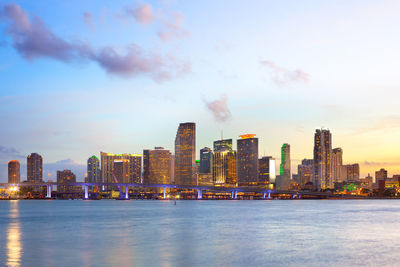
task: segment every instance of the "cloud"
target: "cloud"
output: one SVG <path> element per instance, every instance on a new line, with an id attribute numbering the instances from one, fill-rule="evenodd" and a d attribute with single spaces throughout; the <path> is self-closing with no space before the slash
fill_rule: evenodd
<path id="1" fill-rule="evenodd" d="M 310 77 L 310 75 L 300 69 L 293 70 L 289 70 L 282 67 L 277 66 L 274 62 L 265 60 L 263 60 L 259 62 L 263 66 L 269 67 L 272 72 L 272 78 L 275 83 L 280 86 L 282 86 L 297 82 L 308 82 Z"/>
<path id="2" fill-rule="evenodd" d="M 40 18 L 35 17 L 30 21 L 27 13 L 17 5 L 13 4 L 9 4 L 4 6 L 0 13 L 0 20 L 4 20 L 9 23 L 6 31 L 12 39 L 14 48 L 25 58 L 29 60 L 45 57 L 50 58 L 64 62 L 68 62 L 74 60 L 95 62 L 108 73 L 115 75 L 126 77 L 131 77 L 139 75 L 147 75 L 157 82 L 168 80 L 190 72 L 190 63 L 185 61 L 180 61 L 169 56 L 164 57 L 156 53 L 146 53 L 142 48 L 135 44 L 129 45 L 126 49 L 126 53 L 122 54 L 113 47 L 103 47 L 96 50 L 85 44 L 78 42 L 71 42 L 63 39 L 55 35 Z M 87 12 L 86 16 L 90 21 L 91 14 Z"/>
<path id="3" fill-rule="evenodd" d="M 95 30 L 93 14 L 90 12 L 84 12 L 83 17 L 85 24 L 89 26 L 92 30 Z"/>
<path id="4" fill-rule="evenodd" d="M 396 115 L 387 115 L 389 116 L 384 116 L 376 119 L 373 122 L 370 118 L 367 124 L 372 125 L 364 128 L 360 128 L 354 129 L 354 131 L 350 134 L 357 135 L 373 132 L 384 132 L 395 129 L 400 128 L 400 116 Z"/>
<path id="5" fill-rule="evenodd" d="M 85 44 L 73 43 L 66 41 L 52 33 L 41 19 L 37 17 L 35 17 L 30 21 L 26 12 L 17 5 L 13 4 L 7 4 L 0 12 L 0 19 L 4 20 L 10 23 L 8 28 L 6 30 L 13 40 L 13 46 L 25 59 L 32 60 L 41 57 L 47 57 L 66 62 L 75 59 L 82 59 L 83 56 L 88 53 L 89 49 Z"/>
<path id="6" fill-rule="evenodd" d="M 175 12 L 167 18 L 163 18 L 163 29 L 158 32 L 158 35 L 161 40 L 165 42 L 169 41 L 173 39 L 179 39 L 187 36 L 191 34 L 188 31 L 183 28 L 183 24 L 184 18 L 183 14 L 179 12 Z"/>
<path id="7" fill-rule="evenodd" d="M 217 122 L 224 122 L 228 120 L 232 117 L 229 108 L 227 104 L 227 96 L 225 95 L 221 95 L 220 98 L 213 101 L 208 101 L 204 98 L 203 100 L 207 108 L 213 115 Z"/>
<path id="8" fill-rule="evenodd" d="M 8 160 L 12 160 L 14 158 L 25 158 L 25 156 L 20 153 L 16 148 L 12 147 L 8 147 L 2 146 L 0 144 L 0 157 L 2 158 L 6 158 L 7 162 Z"/>
<path id="9" fill-rule="evenodd" d="M 143 25 L 147 25 L 152 23 L 155 19 L 156 17 L 154 13 L 151 5 L 147 4 L 142 4 L 142 5 L 136 8 L 127 8 L 127 12 L 133 16 L 137 22 Z"/>

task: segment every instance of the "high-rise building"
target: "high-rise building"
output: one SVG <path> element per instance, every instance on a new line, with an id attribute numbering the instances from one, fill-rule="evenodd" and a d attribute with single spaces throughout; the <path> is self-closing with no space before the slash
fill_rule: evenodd
<path id="1" fill-rule="evenodd" d="M 200 150 L 200 173 L 206 174 L 207 173 L 211 173 L 212 167 L 212 151 L 210 148 L 206 147 L 204 147 L 204 148 Z"/>
<path id="2" fill-rule="evenodd" d="M 359 164 L 357 163 L 355 164 L 350 164 L 344 165 L 345 175 L 345 180 L 349 182 L 352 182 L 359 181 L 360 177 L 360 171 Z"/>
<path id="3" fill-rule="evenodd" d="M 196 127 L 195 123 L 188 123 L 180 123 L 177 132 L 175 142 L 175 164 L 174 168 L 175 180 L 175 184 L 184 185 L 193 185 L 197 184 L 197 181 L 195 173 L 196 159 Z"/>
<path id="4" fill-rule="evenodd" d="M 20 164 L 18 160 L 12 160 L 8 162 L 8 183 L 17 184 L 15 183 L 20 183 Z"/>
<path id="5" fill-rule="evenodd" d="M 171 156 L 171 151 L 167 150 L 162 147 L 155 147 L 154 150 L 147 149 L 143 151 L 143 184 L 171 184 L 172 182 Z"/>
<path id="6" fill-rule="evenodd" d="M 343 152 L 342 148 L 335 148 L 332 150 L 331 157 L 331 178 L 333 181 L 333 183 L 343 182 L 345 174 L 343 172 L 343 165 L 342 160 L 343 156 Z"/>
<path id="7" fill-rule="evenodd" d="M 255 137 L 255 134 L 248 134 L 244 135 L 241 135 L 237 142 L 237 150 L 238 182 L 239 185 L 254 185 L 258 184 L 259 179 L 258 178 L 258 174 L 259 170 L 258 165 L 258 138 Z"/>
<path id="8" fill-rule="evenodd" d="M 232 139 L 223 139 L 225 140 L 220 140 L 214 141 L 214 151 L 232 150 L 233 148 L 232 143 Z"/>
<path id="9" fill-rule="evenodd" d="M 105 183 L 115 183 L 114 177 L 115 173 L 115 168 L 114 163 L 115 165 L 116 160 L 128 160 L 128 162 L 125 161 L 125 165 L 121 166 L 120 165 L 117 167 L 122 167 L 123 172 L 128 171 L 129 174 L 127 182 L 124 177 L 123 180 L 127 183 L 141 183 L 142 156 L 137 154 L 116 154 L 101 152 L 101 172 L 102 178 Z M 129 167 L 124 166 L 128 163 Z M 121 171 L 121 169 L 119 168 L 118 171 Z M 125 170 L 128 168 L 130 170 Z M 117 181 L 120 182 L 122 181 Z"/>
<path id="10" fill-rule="evenodd" d="M 42 156 L 36 153 L 31 153 L 27 158 L 27 181 L 33 183 L 42 182 L 43 180 L 43 161 Z"/>
<path id="11" fill-rule="evenodd" d="M 266 156 L 259 159 L 259 183 L 264 184 L 274 184 L 275 182 L 276 176 L 275 163 L 275 159 L 270 156 Z"/>
<path id="12" fill-rule="evenodd" d="M 277 182 L 277 189 L 284 190 L 288 190 L 290 186 L 291 178 L 291 171 L 290 150 L 290 145 L 286 143 L 282 145 L 281 150 L 281 154 L 280 175 L 280 179 L 278 184 Z"/>
<path id="13" fill-rule="evenodd" d="M 100 183 L 102 182 L 101 175 L 100 164 L 100 160 L 94 155 L 88 159 L 87 162 L 87 179 L 89 183 Z"/>
<path id="14" fill-rule="evenodd" d="M 332 143 L 332 139 L 331 134 L 329 130 L 321 129 L 316 129 L 314 140 L 314 157 L 313 180 L 313 186 L 314 190 L 322 190 L 330 188 L 333 188 L 333 181 L 331 178 L 331 159 Z"/>
<path id="15" fill-rule="evenodd" d="M 70 170 L 64 170 L 62 171 L 57 171 L 57 192 L 62 193 L 72 192 L 75 191 L 76 187 L 67 184 L 76 183 L 76 175 Z M 65 184 L 66 185 L 61 185 L 61 184 Z"/>
<path id="16" fill-rule="evenodd" d="M 375 172 L 375 182 L 377 183 L 380 181 L 378 180 L 383 180 L 383 181 L 387 180 L 388 176 L 388 171 L 383 168 L 379 169 L 381 170 Z"/>
<path id="17" fill-rule="evenodd" d="M 303 159 L 301 165 L 298 165 L 298 181 L 301 187 L 302 186 L 303 186 L 310 182 L 312 182 L 313 170 L 313 159 Z"/>
<path id="18" fill-rule="evenodd" d="M 237 162 L 236 151 L 224 149 L 222 150 L 214 151 L 212 159 L 212 163 L 213 167 L 212 169 L 213 175 L 213 183 L 216 185 L 237 185 Z"/>
<path id="19" fill-rule="evenodd" d="M 130 160 L 126 158 L 121 158 L 119 159 L 114 159 L 114 163 L 113 174 L 119 183 L 131 183 L 130 176 Z"/>

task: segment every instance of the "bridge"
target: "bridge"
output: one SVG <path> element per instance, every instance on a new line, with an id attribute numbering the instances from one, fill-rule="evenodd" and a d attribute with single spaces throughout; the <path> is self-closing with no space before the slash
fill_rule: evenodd
<path id="1" fill-rule="evenodd" d="M 166 188 L 184 189 L 197 190 L 197 199 L 203 199 L 203 191 L 207 191 L 231 193 L 231 199 L 237 199 L 238 192 L 249 193 L 261 193 L 263 199 L 271 199 L 271 194 L 287 195 L 291 195 L 292 198 L 300 198 L 305 195 L 319 197 L 340 197 L 343 195 L 327 192 L 305 191 L 275 190 L 267 189 L 260 186 L 248 186 L 236 187 L 214 186 L 192 185 L 161 184 L 126 183 L 87 183 L 83 182 L 71 183 L 42 182 L 36 183 L 23 182 L 14 184 L 10 183 L 0 183 L 0 187 L 12 187 L 16 188 L 25 187 L 47 187 L 47 191 L 46 198 L 51 198 L 52 191 L 53 186 L 77 186 L 84 187 L 84 195 L 83 199 L 89 199 L 89 186 L 97 186 L 102 188 L 107 187 L 125 187 L 125 194 L 124 199 L 129 199 L 129 193 L 128 191 L 129 187 L 140 188 L 163 188 L 163 198 L 166 199 Z"/>

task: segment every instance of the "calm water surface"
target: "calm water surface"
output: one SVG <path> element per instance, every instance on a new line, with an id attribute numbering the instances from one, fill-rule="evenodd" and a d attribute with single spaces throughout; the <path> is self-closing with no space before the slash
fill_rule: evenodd
<path id="1" fill-rule="evenodd" d="M 343 266 L 366 265 L 399 266 L 400 258 L 400 201 L 392 200 L 284 200 L 262 201 L 178 201 L 176 206 L 170 201 L 133 200 L 129 201 L 104 200 L 98 201 L 64 200 L 47 200 L 43 201 L 0 201 L 0 266 L 205 266 Z"/>

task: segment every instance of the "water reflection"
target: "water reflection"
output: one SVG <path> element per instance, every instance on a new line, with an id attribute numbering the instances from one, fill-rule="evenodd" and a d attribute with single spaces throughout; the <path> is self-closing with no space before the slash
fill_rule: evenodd
<path id="1" fill-rule="evenodd" d="M 22 243 L 21 240 L 21 230 L 19 218 L 19 200 L 10 201 L 10 210 L 9 215 L 10 221 L 7 232 L 7 266 L 20 266 L 21 264 Z"/>

